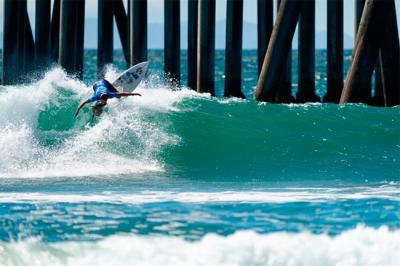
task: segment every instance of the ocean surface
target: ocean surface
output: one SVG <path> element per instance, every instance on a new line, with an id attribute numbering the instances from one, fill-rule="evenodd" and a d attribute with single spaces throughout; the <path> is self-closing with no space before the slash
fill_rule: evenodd
<path id="1" fill-rule="evenodd" d="M 85 53 L 84 81 L 79 81 L 56 66 L 34 77 L 30 82 L 16 86 L 0 86 L 0 265 L 319 265 L 399 265 L 400 255 L 400 107 L 380 108 L 359 104 L 273 104 L 259 103 L 251 100 L 257 77 L 256 51 L 245 51 L 243 55 L 243 90 L 248 99 L 225 98 L 196 93 L 186 88 L 186 53 L 182 54 L 182 87 L 164 86 L 162 51 L 149 51 L 149 78 L 137 89 L 143 96 L 111 101 L 102 116 L 92 122 L 89 108 L 84 108 L 76 120 L 73 115 L 81 99 L 89 96 L 92 82 L 96 80 L 96 52 L 88 49 Z M 322 96 L 326 88 L 326 51 L 316 51 L 316 79 L 317 93 Z M 222 95 L 224 83 L 224 51 L 216 51 L 216 95 Z M 114 65 L 107 70 L 106 78 L 114 77 L 126 67 L 121 52 L 117 50 Z M 293 53 L 293 94 L 297 89 L 296 52 Z M 351 51 L 346 51 L 346 69 L 349 63 Z"/>

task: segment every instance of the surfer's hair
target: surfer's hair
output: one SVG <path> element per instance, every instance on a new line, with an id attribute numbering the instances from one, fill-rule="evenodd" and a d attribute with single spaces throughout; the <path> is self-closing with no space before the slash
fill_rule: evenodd
<path id="1" fill-rule="evenodd" d="M 100 97 L 101 100 L 107 100 L 108 99 L 108 95 L 104 93 L 104 95 L 103 93 Z"/>

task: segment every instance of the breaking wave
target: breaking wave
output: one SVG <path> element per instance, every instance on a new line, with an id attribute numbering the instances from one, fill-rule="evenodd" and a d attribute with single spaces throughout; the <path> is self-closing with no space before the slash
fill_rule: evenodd
<path id="1" fill-rule="evenodd" d="M 312 234 L 307 232 L 295 233 L 282 232 L 266 234 L 259 234 L 253 231 L 239 231 L 226 237 L 213 234 L 208 234 L 198 241 L 188 241 L 177 237 L 163 236 L 114 235 L 97 241 L 70 241 L 54 243 L 44 243 L 37 239 L 33 239 L 8 243 L 0 242 L 0 265 L 123 265 L 127 264 L 154 265 L 275 265 L 347 265 L 354 266 L 382 265 L 391 266 L 398 265 L 400 244 L 400 230 L 391 231 L 385 226 L 375 229 L 359 226 L 354 229 L 333 237 L 323 234 Z"/>
<path id="2" fill-rule="evenodd" d="M 73 115 L 81 99 L 90 95 L 91 87 L 68 76 L 59 67 L 47 72 L 43 79 L 26 85 L 0 87 L 0 178 L 50 177 L 96 177 L 116 175 L 131 176 L 147 173 L 195 178 L 280 179 L 330 179 L 399 181 L 398 168 L 400 157 L 399 134 L 400 108 L 376 108 L 363 105 L 351 105 L 340 106 L 328 104 L 284 105 L 261 104 L 248 100 L 214 98 L 207 94 L 199 94 L 187 89 L 169 88 L 152 81 L 152 76 L 137 89 L 143 96 L 110 101 L 107 109 L 101 117 L 92 123 L 89 108 L 85 108 L 76 120 Z M 107 73 L 108 79 L 117 73 L 111 68 Z"/>

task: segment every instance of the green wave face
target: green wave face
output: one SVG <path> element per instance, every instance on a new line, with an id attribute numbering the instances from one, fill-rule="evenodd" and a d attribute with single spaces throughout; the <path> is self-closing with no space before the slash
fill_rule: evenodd
<path id="1" fill-rule="evenodd" d="M 143 84 L 138 90 L 143 96 L 111 101 L 101 117 L 92 122 L 89 108 L 84 108 L 78 118 L 74 119 L 73 114 L 81 99 L 90 95 L 91 88 L 80 82 L 69 78 L 59 69 L 54 69 L 46 74 L 44 79 L 26 86 L 0 88 L 0 149 L 3 156 L 0 160 L 0 177 L 108 176 L 113 175 L 139 176 L 145 173 L 151 173 L 165 177 L 206 179 L 287 180 L 317 179 L 322 180 L 399 180 L 398 170 L 400 157 L 399 107 L 389 108 L 377 108 L 361 105 L 348 105 L 342 106 L 326 104 L 288 105 L 273 105 L 233 99 L 218 99 L 186 90 L 169 90 L 164 87 Z"/>
<path id="2" fill-rule="evenodd" d="M 174 131 L 183 140 L 164 154 L 167 162 L 176 170 L 185 172 L 190 169 L 191 175 L 199 176 L 224 177 L 259 179 L 330 179 L 379 179 L 398 180 L 399 152 L 399 108 L 381 109 L 360 105 L 350 105 L 342 106 L 321 104 L 311 105 L 282 105 L 260 104 L 254 102 L 224 101 L 196 99 L 182 101 L 179 107 L 190 111 L 171 114 Z"/>

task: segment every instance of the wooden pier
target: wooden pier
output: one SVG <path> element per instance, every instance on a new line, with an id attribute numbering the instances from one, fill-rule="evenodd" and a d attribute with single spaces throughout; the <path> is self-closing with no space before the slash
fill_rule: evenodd
<path id="1" fill-rule="evenodd" d="M 339 102 L 343 87 L 343 18 L 343 0 L 328 0 L 327 4 L 328 14 L 329 14 L 327 24 L 327 71 L 327 91 L 323 99 L 324 102 L 338 103 Z"/>
<path id="2" fill-rule="evenodd" d="M 180 85 L 180 0 L 165 0 L 164 15 L 164 32 L 166 33 L 164 36 L 164 63 L 167 83 L 174 85 Z"/>
<path id="3" fill-rule="evenodd" d="M 380 106 L 391 106 L 400 104 L 400 71 L 399 38 L 394 0 L 355 0 L 355 26 L 356 34 L 351 65 L 347 74 L 343 72 L 343 26 L 344 0 L 327 0 L 327 91 L 322 98 L 324 102 L 341 103 L 358 102 Z M 258 80 L 254 95 L 255 100 L 274 103 L 307 102 L 321 101 L 315 90 L 315 0 L 257 0 L 257 67 Z M 85 11 L 85 0 L 35 0 L 35 36 L 33 36 L 30 20 L 27 10 L 27 0 L 4 0 L 4 31 L 1 83 L 6 85 L 25 82 L 30 73 L 44 72 L 56 63 L 62 66 L 67 73 L 82 78 L 83 66 Z M 188 19 L 187 84 L 181 84 L 180 44 L 181 40 L 180 24 L 181 4 L 180 0 L 164 0 L 164 69 L 167 83 L 177 86 L 184 85 L 197 91 L 215 94 L 215 80 L 214 82 L 216 0 L 188 0 Z M 97 0 L 98 4 L 98 37 L 97 64 L 99 78 L 103 77 L 105 67 L 113 62 L 113 32 L 115 20 L 127 66 L 131 66 L 147 60 L 148 44 L 147 45 L 148 0 L 128 0 L 126 7 L 123 0 Z M 227 0 L 225 67 L 225 78 L 224 97 L 245 97 L 242 91 L 242 71 L 243 7 L 246 2 L 242 0 Z M 298 55 L 298 89 L 295 98 L 292 94 L 292 51 L 291 44 L 297 24 L 299 37 Z M 374 76 L 375 86 L 371 85 Z M 274 7 L 277 11 L 274 19 Z"/>

